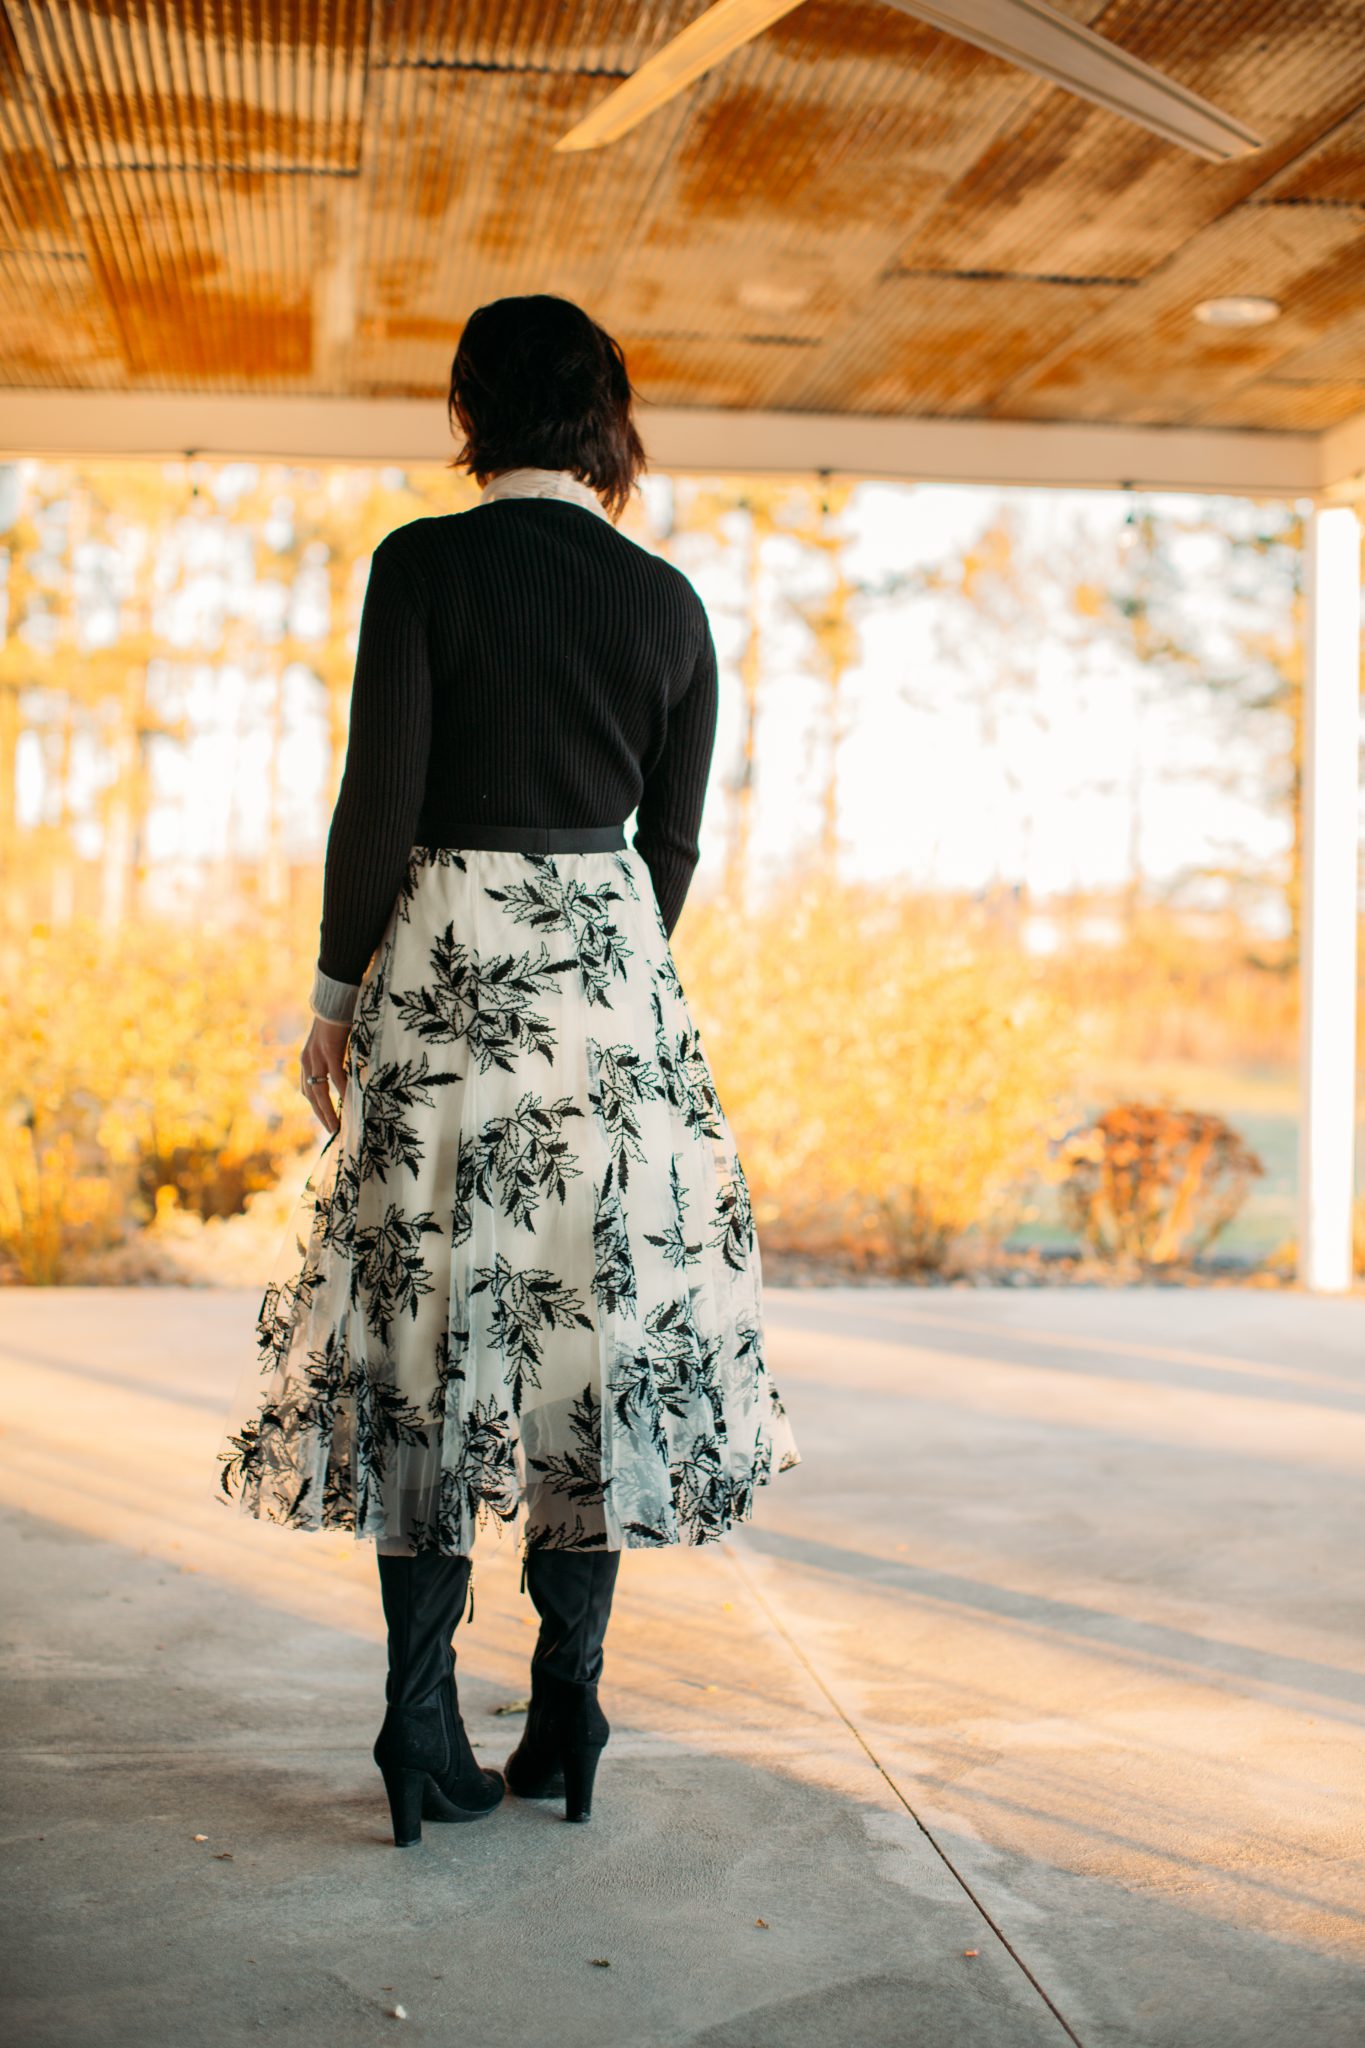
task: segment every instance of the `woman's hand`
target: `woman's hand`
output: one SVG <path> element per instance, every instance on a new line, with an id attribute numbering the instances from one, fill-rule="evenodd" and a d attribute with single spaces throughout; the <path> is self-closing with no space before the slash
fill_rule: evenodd
<path id="1" fill-rule="evenodd" d="M 349 1023 L 332 1023 L 316 1016 L 300 1057 L 300 1081 L 301 1091 L 326 1131 L 334 1134 L 339 1128 L 339 1113 L 347 1082 L 345 1055 L 351 1027 Z M 334 1087 L 337 1100 L 334 1108 L 331 1093 Z"/>

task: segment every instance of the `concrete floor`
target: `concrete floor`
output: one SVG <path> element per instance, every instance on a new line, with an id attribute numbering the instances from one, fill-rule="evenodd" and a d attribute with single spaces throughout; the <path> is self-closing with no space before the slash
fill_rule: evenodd
<path id="1" fill-rule="evenodd" d="M 590 1829 L 510 1799 L 487 1820 L 394 1852 L 370 1747 L 382 1707 L 383 1650 L 371 1548 L 258 1526 L 212 1498 L 221 1414 L 248 1351 L 258 1293 L 177 1290 L 12 1292 L 5 1298 L 0 1496 L 9 1643 L 4 1682 L 7 2036 L 36 2048 L 217 2048 L 267 2037 L 279 2048 L 339 2048 L 391 2038 L 483 2048 L 1035 2048 L 1360 2048 L 1365 2041 L 1365 1512 L 1365 1304 L 1247 1291 L 932 1292 L 768 1289 L 771 1354 L 806 1460 L 760 1497 L 758 1525 L 719 1549 L 626 1556 L 603 1688 L 614 1729 Z M 490 1540 L 476 1560 L 476 1619 L 457 1637 L 465 1717 L 489 1762 L 515 1741 L 532 1629 L 511 1545 Z"/>

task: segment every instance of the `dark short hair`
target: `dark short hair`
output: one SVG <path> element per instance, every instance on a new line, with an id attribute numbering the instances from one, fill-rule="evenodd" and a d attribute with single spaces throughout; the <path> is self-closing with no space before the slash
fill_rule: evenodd
<path id="1" fill-rule="evenodd" d="M 626 508 L 646 456 L 631 415 L 633 392 L 620 345 L 573 302 L 553 294 L 502 297 L 475 310 L 464 324 L 452 363 L 448 407 L 452 430 L 462 429 L 466 437 L 449 466 L 468 469 L 482 486 L 496 471 L 528 465 L 568 469 L 595 490 L 613 518 Z"/>

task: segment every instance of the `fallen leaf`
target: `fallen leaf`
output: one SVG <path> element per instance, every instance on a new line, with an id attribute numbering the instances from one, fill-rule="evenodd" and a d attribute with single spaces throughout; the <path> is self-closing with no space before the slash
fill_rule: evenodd
<path id="1" fill-rule="evenodd" d="M 605 1958 L 590 1959 L 593 1967 L 606 1968 L 610 1968 L 610 1960 Z"/>
<path id="2" fill-rule="evenodd" d="M 197 1834 L 193 1836 L 193 1840 L 200 1843 L 205 1842 L 208 1838 L 206 1834 Z"/>
<path id="3" fill-rule="evenodd" d="M 388 2016 L 396 2020 L 405 2020 L 408 2016 L 405 2007 L 400 2004 L 395 2004 L 392 2008 L 388 2009 Z"/>
<path id="4" fill-rule="evenodd" d="M 755 1927 L 762 1929 L 767 1929 L 769 1924 L 765 1919 L 759 1918 L 755 1921 Z"/>
<path id="5" fill-rule="evenodd" d="M 963 1951 L 964 1956 L 970 1958 L 976 1958 L 980 1952 L 976 1949 L 968 1949 Z"/>
<path id="6" fill-rule="evenodd" d="M 500 1704 L 492 1709 L 493 1715 L 500 1716 L 528 1712 L 530 1703 L 529 1699 L 522 1699 Z"/>
<path id="7" fill-rule="evenodd" d="M 215 1852 L 215 1860 L 234 1860 L 233 1852 Z"/>

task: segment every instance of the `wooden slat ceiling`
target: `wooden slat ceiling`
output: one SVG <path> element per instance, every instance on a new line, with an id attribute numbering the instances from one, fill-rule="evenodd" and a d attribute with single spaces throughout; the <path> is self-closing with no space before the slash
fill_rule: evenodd
<path id="1" fill-rule="evenodd" d="M 1061 0 L 1070 12 L 1259 132 L 1263 150 L 1216 166 L 873 0 L 808 0 L 612 146 L 556 156 L 548 145 L 701 9 L 702 0 L 436 0 L 109 0 L 0 0 L 0 385 L 34 388 L 422 396 L 443 393 L 454 339 L 471 309 L 501 294 L 548 290 L 575 298 L 622 340 L 637 389 L 660 405 L 1320 430 L 1365 407 L 1365 0 Z M 1201 326 L 1191 308 L 1216 293 L 1273 296 L 1285 310 L 1273 325 L 1239 332 Z"/>

